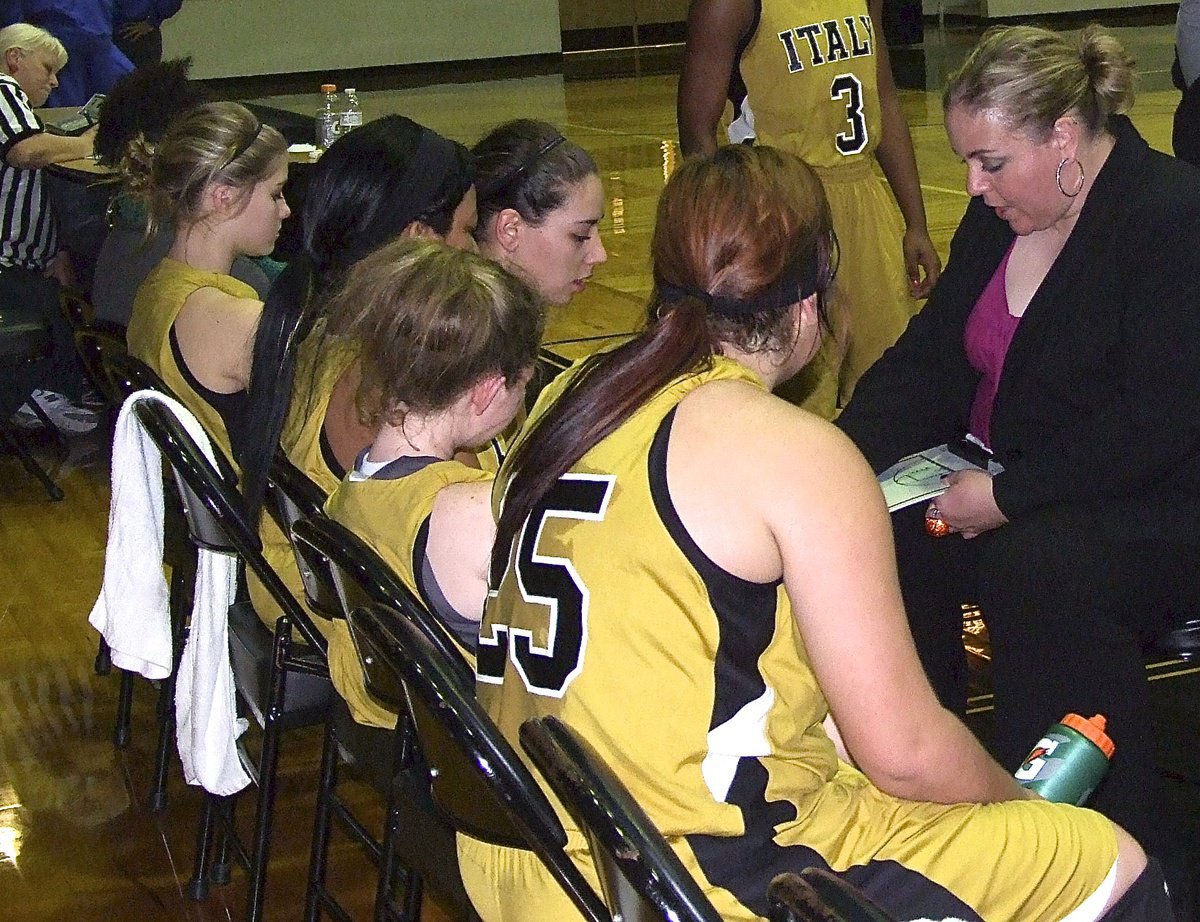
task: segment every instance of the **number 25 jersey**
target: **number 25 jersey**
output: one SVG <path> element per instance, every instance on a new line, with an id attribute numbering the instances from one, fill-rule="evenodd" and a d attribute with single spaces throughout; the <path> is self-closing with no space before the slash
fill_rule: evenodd
<path id="1" fill-rule="evenodd" d="M 527 717 L 557 714 L 591 741 L 667 836 L 701 832 L 719 836 L 743 836 L 745 816 L 727 795 L 743 759 L 758 757 L 773 766 L 762 800 L 805 798 L 836 771 L 836 756 L 820 724 L 828 709 L 801 649 L 799 632 L 781 583 L 749 583 L 717 567 L 697 548 L 674 511 L 666 484 L 666 456 L 674 407 L 692 390 L 714 380 L 746 380 L 762 386 L 747 369 L 718 357 L 712 369 L 684 376 L 666 387 L 577 462 L 535 508 L 513 542 L 507 570 L 486 607 L 477 653 L 478 697 L 509 740 L 516 741 L 519 726 Z M 569 371 L 541 395 L 531 422 L 553 401 Z M 501 495 L 506 471 L 502 467 L 493 501 Z M 563 814 L 564 825 L 575 832 L 571 818 Z"/>

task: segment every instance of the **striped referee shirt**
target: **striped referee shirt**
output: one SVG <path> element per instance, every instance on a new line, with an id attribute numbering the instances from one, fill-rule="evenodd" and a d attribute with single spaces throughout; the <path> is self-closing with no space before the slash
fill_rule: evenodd
<path id="1" fill-rule="evenodd" d="M 19 141 L 43 131 L 42 124 L 30 107 L 28 97 L 14 78 L 0 74 L 0 271 L 5 267 L 19 266 L 32 270 L 42 270 L 58 250 L 55 222 L 46 197 L 42 171 L 38 169 L 23 169 L 10 165 L 7 160 L 11 148 Z"/>

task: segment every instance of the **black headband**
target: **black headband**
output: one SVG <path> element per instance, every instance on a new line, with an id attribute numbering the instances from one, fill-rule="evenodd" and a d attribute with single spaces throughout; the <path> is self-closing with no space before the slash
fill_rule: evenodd
<path id="1" fill-rule="evenodd" d="M 258 122 L 254 131 L 248 138 L 237 146 L 232 154 L 217 171 L 218 173 L 226 169 L 242 156 L 253 144 L 259 137 L 264 127 L 263 123 Z"/>
<path id="2" fill-rule="evenodd" d="M 406 226 L 416 220 L 424 220 L 431 205 L 442 204 L 433 199 L 445 183 L 447 176 L 460 169 L 460 159 L 457 153 L 457 145 L 432 130 L 423 128 L 416 149 L 399 182 L 401 194 L 397 203 L 397 210 L 402 218 L 402 225 Z"/>
<path id="3" fill-rule="evenodd" d="M 749 298 L 729 298 L 713 295 L 701 288 L 685 285 L 678 285 L 660 281 L 657 286 L 659 300 L 664 304 L 681 300 L 686 297 L 693 297 L 701 301 L 709 311 L 728 317 L 746 316 L 764 311 L 781 309 L 804 300 L 817 292 L 819 269 L 817 256 L 806 259 L 797 259 L 787 266 L 778 280 L 756 296 Z"/>
<path id="4" fill-rule="evenodd" d="M 477 189 L 478 200 L 482 203 L 490 200 L 496 196 L 500 191 L 513 184 L 526 174 L 539 160 L 552 150 L 565 142 L 566 138 L 561 135 L 555 135 L 536 151 L 515 167 L 505 172 Z"/>

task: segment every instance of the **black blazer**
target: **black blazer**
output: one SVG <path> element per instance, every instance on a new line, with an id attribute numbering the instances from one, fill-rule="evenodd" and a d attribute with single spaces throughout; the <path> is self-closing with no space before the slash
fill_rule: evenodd
<path id="1" fill-rule="evenodd" d="M 1123 536 L 1200 539 L 1200 170 L 1149 148 L 1126 117 L 1112 117 L 1109 127 L 1118 141 L 1096 180 L 1068 241 L 1024 313 L 1006 357 L 991 418 L 992 447 L 1005 469 L 994 481 L 995 500 L 1009 520 L 1053 503 L 1076 504 Z M 962 341 L 966 320 L 1015 235 L 979 198 L 973 200 L 954 236 L 947 268 L 928 302 L 898 341 L 864 376 L 837 424 L 855 441 L 878 472 L 905 455 L 965 433 L 979 375 L 969 364 Z"/>

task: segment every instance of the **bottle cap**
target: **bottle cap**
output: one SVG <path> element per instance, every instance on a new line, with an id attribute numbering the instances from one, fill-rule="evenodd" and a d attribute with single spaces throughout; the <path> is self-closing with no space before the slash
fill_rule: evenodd
<path id="1" fill-rule="evenodd" d="M 352 87 L 346 87 L 345 92 L 349 94 L 357 93 L 356 92 L 356 88 Z"/>
<path id="2" fill-rule="evenodd" d="M 336 85 L 326 83 L 328 84 L 322 84 L 320 88 L 322 92 L 327 93 L 331 93 L 336 92 Z"/>
<path id="3" fill-rule="evenodd" d="M 1106 757 L 1111 758 L 1115 750 L 1115 744 L 1105 732 L 1106 722 L 1104 715 L 1096 715 L 1089 719 L 1074 713 L 1069 713 L 1059 723 L 1080 733 L 1092 742 L 1104 753 Z"/>

